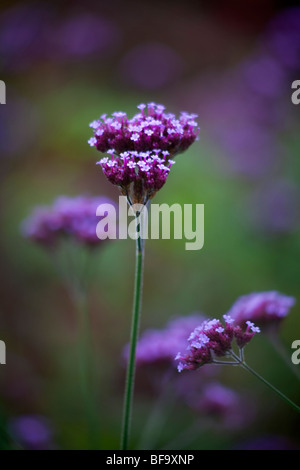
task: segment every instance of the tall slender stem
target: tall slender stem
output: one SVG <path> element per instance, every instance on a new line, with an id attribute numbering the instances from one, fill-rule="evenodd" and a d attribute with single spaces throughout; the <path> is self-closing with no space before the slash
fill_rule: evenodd
<path id="1" fill-rule="evenodd" d="M 135 375 L 136 349 L 138 336 L 140 316 L 143 278 L 143 268 L 144 248 L 144 244 L 140 236 L 140 225 L 137 225 L 136 230 L 137 239 L 136 240 L 136 260 L 135 277 L 134 296 L 132 317 L 130 341 L 129 357 L 127 371 L 125 391 L 123 413 L 123 418 L 121 442 L 121 450 L 128 450 L 130 432 L 130 428 L 132 412 L 133 395 Z M 138 211 L 136 214 L 136 221 L 140 214 Z"/>
<path id="2" fill-rule="evenodd" d="M 286 402 L 299 412 L 300 412 L 300 407 L 297 405 L 290 399 L 274 386 L 271 384 L 254 370 L 249 366 L 247 365 L 245 361 L 242 361 L 240 357 L 239 357 L 233 352 L 232 351 L 232 355 L 237 361 L 240 365 L 242 367 L 253 375 L 261 381 L 273 391 L 277 394 Z"/>

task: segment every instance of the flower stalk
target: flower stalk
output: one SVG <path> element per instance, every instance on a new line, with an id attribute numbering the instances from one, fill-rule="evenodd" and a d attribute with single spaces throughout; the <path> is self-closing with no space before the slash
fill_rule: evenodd
<path id="1" fill-rule="evenodd" d="M 261 381 L 273 391 L 282 399 L 291 406 L 297 411 L 300 412 L 300 407 L 297 405 L 290 399 L 274 386 L 270 383 L 253 369 L 245 362 L 243 349 L 240 349 L 240 354 L 239 356 L 231 350 L 229 355 L 235 360 L 233 361 L 225 361 L 213 360 L 212 363 L 219 365 L 227 365 L 240 366 L 246 370 L 257 378 Z"/>
<path id="2" fill-rule="evenodd" d="M 125 390 L 123 412 L 123 417 L 121 441 L 121 450 L 127 450 L 129 445 L 131 419 L 132 417 L 132 408 L 134 387 L 136 359 L 136 350 L 138 335 L 140 319 L 142 294 L 143 274 L 144 250 L 144 243 L 140 235 L 141 226 L 138 220 L 141 212 L 136 212 L 136 259 L 135 276 L 134 295 L 132 317 L 128 365 L 127 370 Z"/>
<path id="3" fill-rule="evenodd" d="M 124 402 L 121 444 L 123 450 L 128 449 L 132 408 L 136 360 L 136 352 L 141 306 L 143 271 L 144 246 L 142 238 L 140 216 L 143 209 L 146 205 L 164 185 L 170 172 L 170 167 L 176 163 L 173 159 L 176 155 L 185 151 L 198 139 L 199 128 L 195 119 L 198 115 L 182 112 L 178 118 L 172 113 L 164 113 L 165 107 L 152 102 L 147 105 L 143 103 L 137 106 L 139 112 L 129 120 L 125 112 L 115 112 L 109 117 L 105 114 L 90 123 L 90 126 L 93 130 L 93 135 L 88 141 L 89 145 L 96 148 L 100 153 L 108 153 L 98 162 L 108 181 L 119 188 L 121 194 L 126 195 L 129 204 L 134 211 L 136 223 L 136 263 L 134 296 L 131 331 Z M 142 209 L 134 209 L 135 205 L 141 205 Z"/>
<path id="4" fill-rule="evenodd" d="M 196 370 L 206 364 L 211 363 L 221 365 L 225 365 L 240 366 L 256 377 L 266 385 L 297 411 L 300 412 L 300 407 L 287 397 L 250 367 L 245 361 L 244 354 L 244 348 L 252 339 L 255 334 L 260 332 L 260 328 L 256 326 L 249 320 L 246 321 L 247 328 L 243 330 L 240 326 L 235 324 L 235 320 L 230 315 L 223 315 L 225 322 L 225 328 L 219 320 L 215 319 L 209 321 L 205 321 L 191 333 L 188 339 L 187 354 L 178 353 L 175 359 L 179 360 L 178 371 L 187 370 Z M 234 352 L 233 347 L 234 339 L 239 351 L 239 356 Z M 218 359 L 223 357 L 227 359 L 225 361 Z"/>
<path id="5" fill-rule="evenodd" d="M 270 383 L 263 377 L 250 367 L 242 358 L 237 356 L 234 352 L 232 352 L 232 356 L 240 366 L 246 370 L 257 378 L 273 391 L 282 399 L 297 411 L 300 412 L 300 407 L 297 405 L 290 399 L 274 386 Z"/>

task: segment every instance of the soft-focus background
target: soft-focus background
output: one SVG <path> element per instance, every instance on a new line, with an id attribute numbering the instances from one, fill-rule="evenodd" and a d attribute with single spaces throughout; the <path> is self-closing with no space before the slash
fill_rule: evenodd
<path id="1" fill-rule="evenodd" d="M 100 155 L 86 143 L 92 133 L 87 124 L 101 114 L 121 110 L 132 116 L 138 103 L 153 101 L 164 104 L 169 112 L 186 111 L 199 114 L 200 138 L 184 155 L 178 157 L 165 186 L 157 195 L 155 203 L 205 203 L 205 247 L 199 251 L 185 251 L 183 240 L 148 240 L 146 249 L 144 293 L 141 330 L 163 327 L 171 317 L 198 311 L 217 318 L 226 313 L 237 297 L 255 291 L 276 290 L 296 297 L 298 302 L 281 326 L 280 335 L 290 357 L 292 340 L 300 339 L 300 239 L 299 234 L 300 184 L 300 107 L 291 103 L 291 83 L 300 78 L 300 9 L 270 0 L 240 2 L 236 0 L 203 2 L 189 1 L 84 1 L 2 2 L 0 17 L 0 77 L 7 85 L 7 104 L 0 107 L 1 199 L 1 229 L 0 236 L 1 276 L 0 338 L 7 343 L 7 365 L 0 366 L 0 448 L 9 446 L 6 428 L 18 447 L 80 449 L 88 446 L 78 385 L 76 352 L 77 330 L 73 307 L 48 254 L 22 237 L 19 225 L 36 204 L 49 204 L 59 195 L 106 195 L 117 201 L 119 191 L 108 183 L 96 163 Z M 97 412 L 101 422 L 99 438 L 103 449 L 118 449 L 124 384 L 124 368 L 120 357 L 129 337 L 134 267 L 134 241 L 108 241 L 98 250 L 90 298 L 97 381 Z M 244 410 L 251 411 L 251 417 L 241 426 L 225 426 L 216 420 L 204 421 L 199 414 L 199 426 L 183 446 L 197 449 L 276 448 L 299 448 L 299 416 L 261 384 L 240 369 L 221 370 L 222 383 L 239 393 L 244 400 Z M 248 363 L 299 404 L 300 400 L 300 383 L 263 335 L 257 335 L 247 350 Z M 195 412 L 178 400 L 167 417 L 156 446 L 164 447 L 195 420 Z M 157 401 L 157 395 L 137 389 L 132 434 L 134 445 Z"/>

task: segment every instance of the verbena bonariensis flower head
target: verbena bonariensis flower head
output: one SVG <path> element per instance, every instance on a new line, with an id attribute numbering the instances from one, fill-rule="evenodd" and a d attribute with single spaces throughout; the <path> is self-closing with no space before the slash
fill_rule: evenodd
<path id="1" fill-rule="evenodd" d="M 51 206 L 39 206 L 35 208 L 31 214 L 22 224 L 22 232 L 24 236 L 44 246 L 52 247 L 60 240 L 64 237 L 72 238 L 82 244 L 92 246 L 96 246 L 100 241 L 96 233 L 96 226 L 100 219 L 96 215 L 96 210 L 99 205 L 105 203 L 115 204 L 110 199 L 102 197 L 92 197 L 82 196 L 72 197 L 60 196 L 55 200 Z"/>
<path id="2" fill-rule="evenodd" d="M 247 320 L 255 321 L 260 327 L 278 326 L 284 317 L 288 315 L 291 308 L 296 302 L 295 298 L 281 294 L 275 291 L 264 292 L 252 293 L 238 298 L 231 308 L 228 313 L 235 321 L 236 324 L 244 325 Z"/>
<path id="3" fill-rule="evenodd" d="M 198 115 L 182 112 L 178 119 L 174 114 L 164 112 L 166 107 L 153 103 L 143 104 L 138 105 L 139 112 L 129 120 L 125 112 L 114 112 L 110 118 L 103 114 L 100 119 L 90 123 L 90 127 L 93 128 L 94 136 L 89 139 L 88 143 L 99 151 L 109 155 L 101 159 L 98 163 L 102 168 L 105 175 L 110 182 L 120 187 L 122 194 L 127 196 L 129 203 L 145 204 L 164 184 L 170 171 L 171 166 L 175 163 L 172 159 L 175 155 L 184 151 L 196 140 L 199 129 L 195 119 Z"/>
<path id="4" fill-rule="evenodd" d="M 222 324 L 220 320 L 215 319 L 211 320 L 206 320 L 191 333 L 188 339 L 187 354 L 178 353 L 175 359 L 179 360 L 178 371 L 180 372 L 185 369 L 190 370 L 195 370 L 206 364 L 213 363 L 218 363 L 217 358 L 223 357 L 231 355 L 234 341 L 240 350 L 251 340 L 255 333 L 257 333 L 261 330 L 248 320 L 244 329 L 239 326 L 234 324 L 234 319 L 227 315 L 224 315 L 225 325 Z"/>

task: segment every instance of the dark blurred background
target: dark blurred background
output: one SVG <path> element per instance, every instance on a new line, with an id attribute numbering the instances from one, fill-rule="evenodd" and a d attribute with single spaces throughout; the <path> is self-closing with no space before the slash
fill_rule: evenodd
<path id="1" fill-rule="evenodd" d="M 157 194 L 155 203 L 205 203 L 205 247 L 199 251 L 184 251 L 184 240 L 148 240 L 146 248 L 144 294 L 141 330 L 163 327 L 170 317 L 200 311 L 211 317 L 221 317 L 239 296 L 255 291 L 276 290 L 300 299 L 299 225 L 300 139 L 299 134 L 300 108 L 291 103 L 291 83 L 300 78 L 300 9 L 288 3 L 269 0 L 196 2 L 190 1 L 87 1 L 83 2 L 2 2 L 0 16 L 0 77 L 7 86 L 7 104 L 0 107 L 1 199 L 1 230 L 0 234 L 1 278 L 0 337 L 7 345 L 7 365 L 0 366 L 0 418 L 5 426 L 24 416 L 37 417 L 43 432 L 48 429 L 54 447 L 78 449 L 87 446 L 78 391 L 75 355 L 77 331 L 73 307 L 48 254 L 22 237 L 19 225 L 36 204 L 49 204 L 59 195 L 106 195 L 117 201 L 119 191 L 108 183 L 96 163 L 100 155 L 86 143 L 91 133 L 88 123 L 102 114 L 121 110 L 132 116 L 138 103 L 153 101 L 164 104 L 169 112 L 186 111 L 199 114 L 200 138 L 184 155 L 179 156 L 164 188 Z M 109 241 L 99 249 L 90 297 L 98 386 L 98 412 L 101 419 L 101 446 L 105 449 L 118 449 L 124 378 L 121 356 L 124 345 L 128 343 L 134 269 L 134 241 Z M 200 430 L 190 446 L 201 449 L 238 448 L 249 442 L 262 442 L 267 436 L 276 448 L 299 447 L 299 418 L 289 407 L 243 371 L 227 369 L 222 372 L 223 382 L 242 394 L 247 393 L 254 408 L 252 423 L 237 430 L 213 426 Z M 248 349 L 248 362 L 295 401 L 300 401 L 299 382 L 264 336 L 256 337 Z M 194 413 L 184 404 L 176 403 L 176 412 L 170 414 L 158 446 L 162 446 L 190 423 Z M 280 336 L 290 355 L 292 341 L 300 338 L 299 302 L 282 324 Z M 137 439 L 156 397 L 137 393 L 132 438 Z"/>

